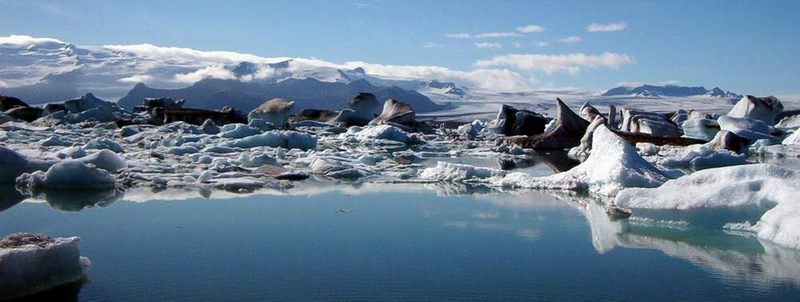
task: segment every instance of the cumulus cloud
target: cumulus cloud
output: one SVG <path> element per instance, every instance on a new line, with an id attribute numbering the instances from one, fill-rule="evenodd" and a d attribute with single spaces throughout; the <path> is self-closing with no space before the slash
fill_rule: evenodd
<path id="1" fill-rule="evenodd" d="M 557 55 L 529 54 L 514 54 L 497 56 L 487 60 L 479 60 L 474 65 L 480 68 L 503 67 L 526 71 L 540 71 L 549 74 L 557 72 L 565 72 L 573 74 L 577 73 L 585 68 L 605 68 L 616 69 L 623 65 L 636 63 L 634 59 L 624 54 L 606 52 L 600 55 L 588 55 L 580 53 Z"/>
<path id="2" fill-rule="evenodd" d="M 448 33 L 450 34 L 445 34 L 445 37 L 453 39 L 467 39 L 473 37 L 468 33 Z"/>
<path id="3" fill-rule="evenodd" d="M 492 49 L 497 50 L 502 49 L 502 45 L 500 43 L 484 42 L 480 42 L 474 44 L 477 49 Z"/>
<path id="4" fill-rule="evenodd" d="M 138 74 L 118 79 L 117 81 L 123 83 L 144 83 L 153 80 L 153 76 L 145 74 Z"/>
<path id="5" fill-rule="evenodd" d="M 23 45 L 40 44 L 49 43 L 53 43 L 66 44 L 66 43 L 56 39 L 50 38 L 35 38 L 30 36 L 24 35 L 9 35 L 11 36 L 0 37 L 0 44 Z"/>
<path id="6" fill-rule="evenodd" d="M 619 31 L 623 30 L 627 28 L 627 23 L 623 22 L 615 22 L 609 23 L 604 24 L 598 23 L 592 23 L 585 29 L 589 32 L 610 32 Z"/>
<path id="7" fill-rule="evenodd" d="M 286 60 L 291 58 L 286 57 L 276 58 L 267 58 L 249 54 L 226 51 L 204 51 L 187 48 L 173 47 L 162 47 L 149 44 L 135 44 L 133 45 L 104 45 L 103 48 L 121 52 L 131 53 L 142 57 L 177 60 L 189 60 L 203 62 L 221 63 L 222 62 L 232 63 L 245 61 L 256 63 L 273 63 Z"/>
<path id="8" fill-rule="evenodd" d="M 340 68 L 352 69 L 358 67 L 363 68 L 368 74 L 381 77 L 395 79 L 435 79 L 443 81 L 448 81 L 473 88 L 485 90 L 506 91 L 514 91 L 523 90 L 529 88 L 527 83 L 523 76 L 516 72 L 506 69 L 476 69 L 469 71 L 463 71 L 455 70 L 440 66 L 396 65 L 373 64 L 359 61 L 353 61 L 338 65 L 334 65 Z"/>
<path id="9" fill-rule="evenodd" d="M 467 39 L 474 38 L 481 39 L 502 38 L 519 37 L 523 35 L 516 32 L 488 32 L 486 33 L 471 34 L 467 33 L 453 33 L 445 34 L 445 38 L 456 39 Z"/>
<path id="10" fill-rule="evenodd" d="M 582 38 L 578 36 L 569 36 L 571 37 L 567 37 L 559 39 L 559 43 L 560 42 L 568 44 L 576 44 L 581 42 L 582 40 Z"/>
<path id="11" fill-rule="evenodd" d="M 514 32 L 491 32 L 487 33 L 481 33 L 476 35 L 475 37 L 478 38 L 500 38 L 517 37 L 522 36 L 521 34 Z"/>
<path id="12" fill-rule="evenodd" d="M 236 76 L 222 64 L 215 64 L 217 65 L 210 66 L 203 68 L 197 70 L 193 72 L 181 74 L 176 74 L 173 79 L 178 82 L 187 83 L 194 83 L 201 80 L 208 78 L 223 79 L 236 79 Z"/>
<path id="13" fill-rule="evenodd" d="M 529 25 L 525 26 L 517 27 L 516 30 L 522 33 L 536 33 L 544 31 L 546 29 L 542 26 L 538 25 Z"/>

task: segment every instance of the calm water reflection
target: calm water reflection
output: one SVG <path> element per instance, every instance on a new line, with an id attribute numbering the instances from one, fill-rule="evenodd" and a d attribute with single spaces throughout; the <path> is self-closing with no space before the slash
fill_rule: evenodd
<path id="1" fill-rule="evenodd" d="M 68 195 L 49 192 L 43 196 L 49 204 L 21 202 L 4 190 L 0 203 L 0 232 L 4 234 L 20 231 L 41 232 L 62 236 L 81 235 L 82 253 L 94 262 L 83 288 L 67 287 L 56 294 L 77 296 L 81 301 L 160 300 L 442 300 L 734 300 L 795 299 L 800 293 L 800 252 L 778 248 L 749 237 L 686 224 L 642 219 L 610 222 L 602 209 L 590 199 L 533 192 L 503 193 L 467 186 L 367 185 L 358 188 L 332 189 L 310 187 L 291 190 L 298 195 L 254 195 L 234 198 L 215 191 L 208 200 L 195 192 L 129 193 L 122 197 L 113 194 L 87 195 Z M 130 202 L 155 197 L 170 201 Z"/>

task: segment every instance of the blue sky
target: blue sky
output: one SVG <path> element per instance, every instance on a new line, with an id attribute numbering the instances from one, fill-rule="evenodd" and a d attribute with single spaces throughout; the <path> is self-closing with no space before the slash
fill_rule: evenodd
<path id="1" fill-rule="evenodd" d="M 81 45 L 152 43 L 161 46 L 176 46 L 207 50 L 228 50 L 266 56 L 313 57 L 333 62 L 359 61 L 398 65 L 435 65 L 463 71 L 485 68 L 509 69 L 523 77 L 530 87 L 579 87 L 585 89 L 606 89 L 621 82 L 672 83 L 691 85 L 718 86 L 741 93 L 764 94 L 792 94 L 800 92 L 800 20 L 800 1 L 584 1 L 404 1 L 382 0 L 326 1 L 0 1 L 0 35 L 22 34 L 40 37 L 50 37 Z M 593 23 L 598 24 L 610 31 L 590 31 L 586 29 Z"/>

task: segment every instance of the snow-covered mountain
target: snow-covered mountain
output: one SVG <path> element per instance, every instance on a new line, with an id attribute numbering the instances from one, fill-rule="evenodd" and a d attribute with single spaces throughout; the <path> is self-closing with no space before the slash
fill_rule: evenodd
<path id="1" fill-rule="evenodd" d="M 703 96 L 719 97 L 729 99 L 739 99 L 743 96 L 728 91 L 724 91 L 716 86 L 709 90 L 702 86 L 694 87 L 667 85 L 662 86 L 650 85 L 645 84 L 638 86 L 620 86 L 611 89 L 602 94 L 602 96 L 613 97 L 623 96 L 638 97 L 680 97 Z"/>
<path id="2" fill-rule="evenodd" d="M 247 83 L 276 83 L 291 79 L 313 79 L 321 82 L 348 84 L 357 81 L 364 80 L 377 87 L 395 87 L 406 90 L 414 90 L 437 99 L 457 98 L 463 96 L 463 89 L 452 83 L 419 77 L 397 77 L 369 74 L 356 62 L 337 64 L 315 59 L 282 57 L 269 58 L 240 53 L 220 51 L 204 51 L 185 48 L 161 47 L 148 44 L 128 45 L 81 46 L 49 38 L 36 38 L 25 36 L 0 37 L 0 94 L 13 95 L 34 104 L 59 101 L 92 92 L 102 98 L 115 100 L 124 96 L 139 83 L 161 89 L 182 89 L 206 79 L 231 80 Z M 373 64 L 373 68 L 382 68 Z"/>

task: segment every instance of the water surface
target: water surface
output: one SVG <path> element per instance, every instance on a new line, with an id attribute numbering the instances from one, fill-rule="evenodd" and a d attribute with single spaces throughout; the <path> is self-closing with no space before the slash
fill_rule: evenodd
<path id="1" fill-rule="evenodd" d="M 71 291 L 81 301 L 319 300 L 749 300 L 793 300 L 800 296 L 800 252 L 774 247 L 750 237 L 684 225 L 643 220 L 611 222 L 600 208 L 585 199 L 534 192 L 442 195 L 453 191 L 486 192 L 418 185 L 369 185 L 317 193 L 301 189 L 289 193 L 302 195 L 255 195 L 222 199 L 219 194 L 179 200 L 165 193 L 166 201 L 131 202 L 137 196 L 76 211 L 67 211 L 62 198 L 55 210 L 49 203 L 23 202 L 0 212 L 0 233 L 41 232 L 59 236 L 81 236 L 81 254 L 93 260 L 87 283 Z"/>

